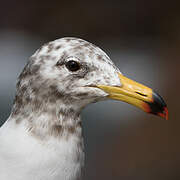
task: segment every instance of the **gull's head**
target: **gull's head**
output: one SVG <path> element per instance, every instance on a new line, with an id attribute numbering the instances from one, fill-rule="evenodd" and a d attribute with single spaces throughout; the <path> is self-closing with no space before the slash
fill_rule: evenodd
<path id="1" fill-rule="evenodd" d="M 30 59 L 24 70 L 20 76 L 17 88 L 17 92 L 16 101 L 21 101 L 21 104 L 35 103 L 37 108 L 41 108 L 43 103 L 47 105 L 50 104 L 58 104 L 59 101 L 65 105 L 70 105 L 76 109 L 80 108 L 81 109 L 88 104 L 98 101 L 107 99 L 109 98 L 123 101 L 136 106 L 147 112 L 162 116 L 167 118 L 167 110 L 166 105 L 161 97 L 153 92 L 153 90 L 129 79 L 122 75 L 118 68 L 113 63 L 107 55 L 98 47 L 84 40 L 75 38 L 61 38 L 63 39 L 56 40 L 42 46 Z"/>

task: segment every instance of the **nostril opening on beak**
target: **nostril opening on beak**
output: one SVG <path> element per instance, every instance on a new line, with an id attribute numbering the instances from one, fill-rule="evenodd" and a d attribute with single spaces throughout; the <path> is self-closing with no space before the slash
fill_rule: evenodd
<path id="1" fill-rule="evenodd" d="M 147 95 L 145 94 L 139 93 L 141 92 L 135 92 L 138 94 L 142 96 L 147 97 Z"/>

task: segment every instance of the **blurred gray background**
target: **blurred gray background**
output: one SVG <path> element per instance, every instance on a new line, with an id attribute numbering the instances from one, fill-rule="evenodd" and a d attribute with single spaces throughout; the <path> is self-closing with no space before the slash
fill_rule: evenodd
<path id="1" fill-rule="evenodd" d="M 108 0 L 90 1 L 81 0 L 71 1 L 60 0 L 50 1 L 33 0 L 29 1 L 6 0 L 6 1 L 1 0 L 0 13 L 0 124 L 2 125 L 9 116 L 15 92 L 16 79 L 30 56 L 44 43 L 59 38 L 67 36 L 73 36 L 85 39 L 99 46 L 106 52 L 125 75 L 135 80 L 145 84 L 151 87 L 160 93 L 164 98 L 168 105 L 170 117 L 168 121 L 152 115 L 148 115 L 136 108 L 124 103 L 113 101 L 102 102 L 91 105 L 84 110 L 83 115 L 83 122 L 86 147 L 86 161 L 85 176 L 84 180 L 108 179 L 117 180 L 175 180 L 180 179 L 180 121 L 178 108 L 180 100 L 180 77 L 178 73 L 180 69 L 180 5 L 178 1 L 170 0 L 126 0 L 112 1 Z"/>

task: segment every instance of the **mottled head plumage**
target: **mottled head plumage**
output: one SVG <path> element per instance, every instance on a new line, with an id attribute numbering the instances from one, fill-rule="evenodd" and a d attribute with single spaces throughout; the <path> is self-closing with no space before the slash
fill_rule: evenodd
<path id="1" fill-rule="evenodd" d="M 117 73 L 119 71 L 114 65 L 110 59 L 101 49 L 94 45 L 88 42 L 81 39 L 73 38 L 62 38 L 46 44 L 44 45 L 38 50 L 35 53 L 30 59 L 24 69 L 19 78 L 17 89 L 19 91 L 21 98 L 24 94 L 28 101 L 37 94 L 42 96 L 44 100 L 48 97 L 53 102 L 52 95 L 56 98 L 60 97 L 63 99 L 68 101 L 69 97 L 71 101 L 77 99 L 81 96 L 85 95 L 87 99 L 88 92 L 82 92 L 82 89 L 88 85 L 106 84 L 111 85 L 116 84 L 114 85 L 120 84 L 119 79 Z M 81 69 L 76 72 L 71 72 L 65 67 L 65 63 L 70 60 L 74 60 L 81 64 Z M 90 96 L 94 95 L 91 91 Z M 95 98 L 97 96 L 94 94 Z"/>
<path id="2" fill-rule="evenodd" d="M 68 112 L 66 109 L 74 110 L 74 115 L 78 116 L 80 112 L 87 104 L 101 100 L 106 98 L 107 94 L 103 91 L 97 88 L 92 88 L 89 86 L 95 86 L 99 84 L 110 85 L 121 85 L 118 76 L 119 71 L 107 55 L 98 47 L 84 40 L 76 38 L 63 38 L 48 43 L 39 48 L 29 60 L 23 71 L 19 77 L 19 80 L 17 84 L 17 92 L 12 115 L 15 116 L 20 114 L 22 119 L 27 116 L 30 117 L 35 113 L 39 114 L 46 113 L 51 114 L 58 123 L 59 113 Z M 80 67 L 77 71 L 70 71 L 65 64 L 70 61 L 73 61 L 78 63 Z M 72 113 L 67 113 L 66 116 L 72 116 Z M 21 119 L 17 118 L 17 122 L 21 122 Z"/>

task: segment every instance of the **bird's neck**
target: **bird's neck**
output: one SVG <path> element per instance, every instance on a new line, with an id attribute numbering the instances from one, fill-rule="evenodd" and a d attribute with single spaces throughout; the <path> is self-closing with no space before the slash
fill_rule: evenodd
<path id="1" fill-rule="evenodd" d="M 29 169 L 29 171 L 37 172 L 32 175 L 32 179 L 43 179 L 47 180 L 50 179 L 55 180 L 59 179 L 76 180 L 81 176 L 81 171 L 84 165 L 84 148 L 80 115 L 81 114 L 70 106 L 61 104 L 59 108 L 55 105 L 52 105 L 50 109 L 43 110 L 43 108 L 32 113 L 31 106 L 22 108 L 19 112 L 14 113 L 14 109 L 8 121 L 4 127 L 4 131 L 6 135 L 1 137 L 8 137 L 4 142 L 15 142 L 16 146 L 11 145 L 7 145 L 7 149 L 16 149 L 12 151 L 15 155 L 14 159 L 16 166 L 11 167 L 10 172 L 16 172 L 17 178 L 14 179 L 22 179 L 19 177 L 23 177 L 23 179 L 28 179 L 28 174 L 23 170 Z M 5 179 L 12 179 L 10 174 L 7 175 L 11 177 Z M 15 157 L 23 157 L 18 159 Z M 32 157 L 28 160 L 27 157 Z M 22 164 L 24 164 L 23 169 L 22 168 Z M 4 167 L 10 167 L 5 165 Z"/>
<path id="2" fill-rule="evenodd" d="M 12 111 L 11 118 L 18 126 L 18 124 L 22 124 L 26 126 L 27 131 L 31 133 L 31 135 L 35 136 L 40 139 L 44 139 L 52 137 L 59 139 L 63 137 L 67 138 L 71 136 L 75 136 L 81 138 L 82 136 L 82 130 L 80 114 L 80 109 L 73 108 L 73 106 L 71 105 L 63 104 L 62 101 L 58 101 L 53 104 L 42 104 L 41 107 L 35 109 L 34 105 L 32 104 L 28 104 L 25 106 L 21 107 L 18 111 L 17 113 L 16 109 L 17 105 L 15 104 Z"/>
<path id="3" fill-rule="evenodd" d="M 18 147 L 19 152 L 24 152 L 24 156 L 27 157 L 31 153 L 33 165 L 32 169 L 42 169 L 43 172 L 55 172 L 58 178 L 57 179 L 61 179 L 74 180 L 78 178 L 81 173 L 81 169 L 84 164 L 84 148 L 82 132 L 80 113 L 83 107 L 78 105 L 74 105 L 70 99 L 66 98 L 58 92 L 56 88 L 52 87 L 51 88 L 33 89 L 29 87 L 23 88 L 23 85 L 19 85 L 17 93 L 11 115 L 4 128 L 14 132 L 8 134 L 14 134 L 12 137 L 13 141 L 17 141 Z M 40 159 L 35 157 L 47 157 L 45 162 L 44 158 Z M 55 179 L 47 175 L 47 179 Z M 44 152 L 45 156 L 41 156 L 42 152 Z M 40 178 L 38 179 L 42 179 L 41 174 L 39 174 Z M 38 167 L 33 167 L 35 163 Z M 51 90 L 46 92 L 46 89 Z M 24 164 L 28 165 L 28 162 Z M 45 168 L 49 166 L 52 167 Z M 39 151 L 36 149 L 39 148 Z M 43 164 L 40 162 L 44 162 Z"/>

